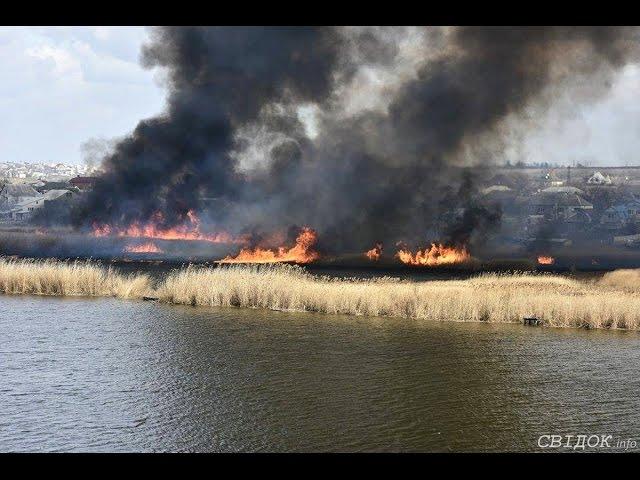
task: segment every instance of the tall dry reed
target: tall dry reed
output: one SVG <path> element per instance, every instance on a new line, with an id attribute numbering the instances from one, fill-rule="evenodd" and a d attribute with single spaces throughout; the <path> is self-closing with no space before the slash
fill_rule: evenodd
<path id="1" fill-rule="evenodd" d="M 484 274 L 468 280 L 452 280 L 421 282 L 401 281 L 389 278 L 370 280 L 317 277 L 309 274 L 300 268 L 283 265 L 264 266 L 229 266 L 214 268 L 191 268 L 171 274 L 160 287 L 157 293 L 162 301 L 179 304 L 244 307 L 291 311 L 308 311 L 336 314 L 386 316 L 443 321 L 521 322 L 524 317 L 537 317 L 544 325 L 564 327 L 614 328 L 637 329 L 640 325 L 640 297 L 619 286 L 603 282 L 596 284 L 558 276 L 525 273 L 513 274 Z"/>
<path id="2" fill-rule="evenodd" d="M 599 283 L 603 286 L 621 289 L 628 292 L 640 293 L 640 269 L 622 269 L 606 273 L 602 278 Z"/>
<path id="3" fill-rule="evenodd" d="M 105 268 L 88 261 L 65 262 L 53 260 L 28 260 L 0 259 L 0 293 L 9 294 L 24 294 L 66 296 L 107 296 L 123 298 L 141 298 L 150 288 L 150 281 L 148 275 L 122 275 L 115 272 L 110 268 Z"/>
<path id="4" fill-rule="evenodd" d="M 256 308 L 289 311 L 305 311 L 338 314 L 399 317 L 440 321 L 519 323 L 525 317 L 536 317 L 547 326 L 634 329 L 640 328 L 640 271 L 620 271 L 608 273 L 599 281 L 584 281 L 548 274 L 483 274 L 467 280 L 447 280 L 416 282 L 395 279 L 387 277 L 367 280 L 352 278 L 334 278 L 312 275 L 299 267 L 284 265 L 192 267 L 172 272 L 154 290 L 147 275 L 122 275 L 90 262 L 68 262 L 0 259 L 0 293 L 15 294 L 107 296 L 123 298 L 158 297 L 160 301 L 176 304 Z"/>

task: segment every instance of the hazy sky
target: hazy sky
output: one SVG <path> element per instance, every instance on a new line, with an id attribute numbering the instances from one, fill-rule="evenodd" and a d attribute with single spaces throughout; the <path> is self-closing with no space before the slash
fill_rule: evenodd
<path id="1" fill-rule="evenodd" d="M 529 131 L 521 151 L 525 161 L 534 162 L 556 162 L 562 164 L 571 164 L 578 162 L 592 166 L 596 165 L 611 166 L 640 165 L 640 67 L 636 64 L 630 64 L 618 73 L 608 93 L 596 102 L 583 104 L 572 98 L 571 92 L 567 92 L 566 97 L 557 101 L 556 106 L 538 121 L 537 127 Z"/>
<path id="2" fill-rule="evenodd" d="M 154 82 L 154 72 L 141 68 L 138 61 L 140 47 L 148 34 L 144 27 L 59 27 L 53 28 L 31 27 L 1 27 L 0 32 L 0 111 L 0 161 L 27 161 L 77 163 L 81 161 L 80 144 L 91 138 L 111 138 L 123 135 L 132 130 L 139 120 L 163 111 L 164 92 L 158 82 Z"/>
<path id="3" fill-rule="evenodd" d="M 161 112 L 164 105 L 164 91 L 158 79 L 158 72 L 145 70 L 139 64 L 139 51 L 149 32 L 142 27 L 2 27 L 0 31 L 0 60 L 2 67 L 0 79 L 0 161 L 31 161 L 77 163 L 81 161 L 80 144 L 92 138 L 112 138 L 124 135 L 133 129 L 139 120 Z M 636 65 L 625 68 L 614 82 L 610 94 L 596 104 L 583 105 L 571 103 L 571 99 L 557 111 L 553 110 L 526 137 L 518 150 L 526 161 L 569 163 L 576 161 L 593 165 L 640 165 L 638 150 L 640 138 L 640 69 Z"/>

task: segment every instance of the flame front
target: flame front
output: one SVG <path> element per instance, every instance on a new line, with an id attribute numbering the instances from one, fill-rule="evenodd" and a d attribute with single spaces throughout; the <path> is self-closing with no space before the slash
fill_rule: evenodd
<path id="1" fill-rule="evenodd" d="M 320 255 L 311 248 L 317 243 L 317 235 L 315 231 L 308 227 L 304 227 L 296 238 L 296 243 L 292 248 L 280 247 L 276 249 L 254 248 L 244 248 L 234 257 L 228 256 L 218 262 L 220 263 L 263 263 L 286 262 L 294 262 L 300 264 L 310 263 L 318 259 Z"/>
<path id="2" fill-rule="evenodd" d="M 108 224 L 99 224 L 95 223 L 93 226 L 93 235 L 97 237 L 116 236 L 121 237 L 144 238 L 168 240 L 172 240 L 205 241 L 213 243 L 237 243 L 244 244 L 248 242 L 245 237 L 235 237 L 230 234 L 225 232 L 217 233 L 204 233 L 200 231 L 200 222 L 196 214 L 190 209 L 187 214 L 187 218 L 184 224 L 173 228 L 163 228 L 158 225 L 163 221 L 163 216 L 161 212 L 156 212 L 150 221 L 146 223 L 135 222 L 128 226 L 123 228 L 113 227 Z"/>
<path id="3" fill-rule="evenodd" d="M 555 262 L 555 258 L 551 256 L 544 255 L 540 255 L 537 259 L 538 264 L 545 265 L 553 265 Z"/>
<path id="4" fill-rule="evenodd" d="M 402 248 L 396 253 L 396 257 L 402 262 L 409 265 L 428 266 L 448 265 L 462 263 L 469 261 L 471 256 L 465 247 L 457 248 L 433 243 L 430 248 L 419 250 L 414 254 L 406 248 Z"/>
<path id="5" fill-rule="evenodd" d="M 129 244 L 125 246 L 124 251 L 128 253 L 163 253 L 163 251 L 152 242 L 148 242 L 140 244 Z"/>
<path id="6" fill-rule="evenodd" d="M 370 260 L 373 261 L 377 261 L 380 259 L 382 252 L 382 245 L 381 243 L 377 243 L 375 247 L 365 252 L 365 256 Z"/>

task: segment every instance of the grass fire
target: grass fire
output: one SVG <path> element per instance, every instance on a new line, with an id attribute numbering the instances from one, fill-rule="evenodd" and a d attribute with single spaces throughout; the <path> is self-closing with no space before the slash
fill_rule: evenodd
<path id="1" fill-rule="evenodd" d="M 553 265 L 555 262 L 555 258 L 551 256 L 547 255 L 538 255 L 537 260 L 538 264 L 543 265 Z"/>
<path id="2" fill-rule="evenodd" d="M 197 215 L 190 209 L 186 215 L 184 221 L 179 225 L 172 227 L 168 227 L 162 226 L 164 219 L 162 212 L 156 212 L 151 216 L 150 220 L 144 223 L 134 222 L 125 227 L 115 227 L 109 224 L 94 222 L 93 227 L 93 235 L 97 237 L 107 237 L 111 236 L 169 240 L 202 241 L 214 243 L 245 243 L 246 239 L 235 237 L 225 232 L 215 233 L 204 233 L 200 231 L 200 222 Z"/>
<path id="3" fill-rule="evenodd" d="M 281 246 L 274 249 L 262 248 L 258 247 L 254 248 L 244 248 L 235 256 L 228 256 L 217 262 L 221 263 L 264 263 L 287 262 L 302 264 L 310 263 L 316 260 L 320 257 L 319 253 L 313 250 L 313 248 L 317 241 L 317 233 L 312 229 L 308 227 L 304 227 L 297 236 L 295 241 L 295 245 L 289 248 Z"/>
<path id="4" fill-rule="evenodd" d="M 640 26 L 453 26 L 310 26 L 0 27 L 0 49 L 5 75 L 0 76 L 4 126 L 0 143 L 0 377 L 2 384 L 0 451 L 366 452 L 461 452 L 626 451 L 636 448 L 640 359 L 640 160 L 636 160 L 640 133 Z M 189 7 L 178 4 L 169 6 L 173 16 Z"/>
<path id="5" fill-rule="evenodd" d="M 520 156 L 520 140 L 554 108 L 556 98 L 580 98 L 586 103 L 599 101 L 639 51 L 632 45 L 638 30 L 628 27 L 405 27 L 374 28 L 328 27 L 216 28 L 195 26 L 180 28 L 158 27 L 141 53 L 146 67 L 162 69 L 167 80 L 167 107 L 162 114 L 141 120 L 129 133 L 100 149 L 91 172 L 65 181 L 47 181 L 39 171 L 35 182 L 27 181 L 24 167 L 11 173 L 11 183 L 0 186 L 0 219 L 7 228 L 0 236 L 0 254 L 39 258 L 96 258 L 106 261 L 161 261 L 228 264 L 292 263 L 312 271 L 328 268 L 384 276 L 391 270 L 406 275 L 464 274 L 507 269 L 512 264 L 527 270 L 603 270 L 640 265 L 640 200 L 636 170 L 553 165 Z"/>
<path id="6" fill-rule="evenodd" d="M 365 255 L 368 259 L 372 261 L 379 261 L 382 254 L 382 249 L 383 247 L 381 243 L 377 243 L 375 247 L 365 252 Z"/>
<path id="7" fill-rule="evenodd" d="M 452 247 L 434 243 L 429 247 L 422 250 L 417 250 L 414 254 L 406 248 L 400 248 L 395 256 L 404 264 L 416 266 L 436 266 L 460 264 L 471 261 L 471 256 L 465 247 Z"/>

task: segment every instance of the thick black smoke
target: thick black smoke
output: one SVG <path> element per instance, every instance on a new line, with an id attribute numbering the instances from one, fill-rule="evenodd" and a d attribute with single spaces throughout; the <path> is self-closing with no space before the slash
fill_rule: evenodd
<path id="1" fill-rule="evenodd" d="M 414 74 L 398 79 L 385 108 L 344 113 L 341 102 L 362 65 L 391 66 L 398 55 L 397 40 L 403 30 L 340 31 L 332 28 L 159 28 L 143 53 L 144 65 L 166 67 L 170 89 L 167 112 L 161 117 L 143 121 L 105 162 L 106 172 L 77 218 L 78 223 L 97 221 L 121 224 L 148 219 L 156 210 L 164 212 L 167 224 L 182 220 L 189 209 L 203 210 L 202 198 L 213 197 L 223 200 L 208 210 L 210 219 L 227 230 L 263 232 L 304 224 L 318 229 L 325 250 L 359 251 L 378 242 L 422 242 L 440 239 L 455 243 L 474 242 L 499 222 L 500 212 L 480 204 L 474 187 L 499 157 L 505 140 L 501 133 L 505 123 L 516 121 L 533 103 L 539 109 L 553 102 L 554 95 L 578 85 L 594 98 L 606 91 L 612 74 L 629 60 L 636 48 L 635 29 L 616 27 L 463 27 L 448 29 L 424 28 L 425 35 L 434 41 L 418 52 L 418 67 Z M 284 139 L 264 153 L 270 160 L 249 173 L 240 169 L 235 153 L 245 147 L 236 133 L 249 127 Z M 319 124 L 317 136 L 310 138 L 294 107 L 303 104 L 316 104 Z"/>
<path id="2" fill-rule="evenodd" d="M 249 27 L 235 28 L 172 27 L 155 29 L 151 44 L 143 48 L 142 61 L 146 67 L 166 67 L 169 92 L 167 109 L 164 115 L 140 122 L 132 134 L 120 143 L 104 164 L 106 170 L 82 210 L 77 213 L 76 222 L 97 221 L 126 225 L 133 221 L 147 221 L 157 210 L 163 213 L 167 225 L 184 220 L 187 210 L 200 208 L 202 197 L 236 196 L 239 183 L 231 154 L 234 131 L 245 123 L 255 119 L 265 105 L 287 97 L 300 101 L 322 100 L 328 93 L 339 48 L 339 39 L 331 30 L 319 28 L 265 28 Z"/>

